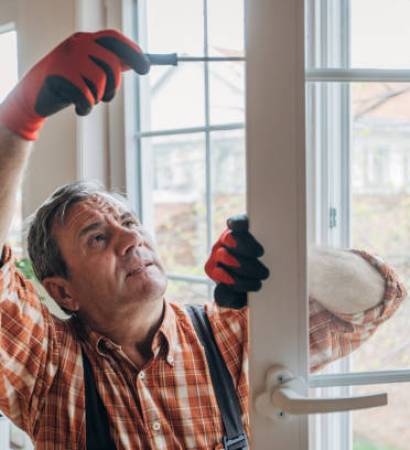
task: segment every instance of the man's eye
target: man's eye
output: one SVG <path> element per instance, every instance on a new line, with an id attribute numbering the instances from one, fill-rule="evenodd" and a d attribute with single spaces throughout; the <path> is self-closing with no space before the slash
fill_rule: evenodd
<path id="1" fill-rule="evenodd" d="M 124 226 L 128 228 L 133 227 L 133 226 L 137 227 L 140 225 L 134 220 L 129 220 L 125 222 L 124 221 L 123 226 Z"/>
<path id="2" fill-rule="evenodd" d="M 105 241 L 106 240 L 106 236 L 103 234 L 97 234 L 99 235 L 92 236 L 90 239 L 89 243 L 92 245 L 98 244 Z"/>

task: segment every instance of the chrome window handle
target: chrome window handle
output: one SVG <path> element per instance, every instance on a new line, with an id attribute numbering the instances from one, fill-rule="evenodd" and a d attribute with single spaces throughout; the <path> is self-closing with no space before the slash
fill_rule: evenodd
<path id="1" fill-rule="evenodd" d="M 299 392 L 304 390 L 304 382 L 299 378 L 295 378 L 291 372 L 285 367 L 276 365 L 269 369 L 266 378 L 266 382 L 265 391 L 256 397 L 255 403 L 255 407 L 258 413 L 266 417 L 273 419 L 281 419 L 290 415 L 313 414 L 346 411 L 384 406 L 388 403 L 387 393 L 383 393 L 370 395 L 347 397 L 318 399 L 305 397 Z"/>

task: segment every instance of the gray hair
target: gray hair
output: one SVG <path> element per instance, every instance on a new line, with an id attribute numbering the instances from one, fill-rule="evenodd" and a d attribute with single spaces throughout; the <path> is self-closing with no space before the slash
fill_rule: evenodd
<path id="1" fill-rule="evenodd" d="M 103 186 L 96 182 L 90 182 L 79 181 L 67 184 L 57 189 L 40 207 L 29 219 L 29 227 L 27 240 L 28 246 L 28 251 L 32 264 L 34 273 L 40 282 L 48 277 L 55 276 L 69 277 L 69 271 L 60 249 L 57 241 L 52 232 L 52 227 L 56 220 L 59 220 L 62 225 L 68 212 L 73 205 L 90 197 L 96 195 L 100 195 L 123 205 L 129 210 L 129 205 L 127 200 L 124 196 L 117 193 L 106 191 Z"/>

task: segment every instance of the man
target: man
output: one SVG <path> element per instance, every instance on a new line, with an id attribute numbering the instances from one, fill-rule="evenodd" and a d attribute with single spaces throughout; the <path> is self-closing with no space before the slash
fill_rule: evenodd
<path id="1" fill-rule="evenodd" d="M 110 101 L 119 87 L 122 71 L 131 68 L 141 75 L 148 71 L 149 63 L 137 45 L 115 31 L 107 30 L 96 33 L 77 33 L 62 43 L 29 71 L 0 107 L 0 246 L 2 250 L 0 274 L 0 410 L 30 435 L 38 449 L 84 449 L 89 443 L 91 418 L 84 410 L 86 403 L 84 372 L 88 360 L 98 394 L 108 418 L 109 433 L 116 449 L 201 449 L 222 448 L 223 425 L 203 349 L 185 308 L 164 300 L 166 276 L 150 237 L 124 201 L 87 183 L 75 183 L 61 187 L 40 207 L 31 223 L 28 246 L 35 273 L 47 291 L 72 317 L 65 321 L 54 318 L 40 301 L 32 285 L 16 270 L 11 250 L 5 243 L 18 190 L 31 150 L 30 141 L 35 140 L 46 117 L 73 103 L 79 115 L 87 114 L 99 100 Z M 357 252 L 315 250 L 310 257 L 310 324 L 311 364 L 314 369 L 349 353 L 374 332 L 378 325 L 390 317 L 405 297 L 405 290 L 391 269 L 370 255 Z M 206 309 L 213 333 L 238 394 L 245 431 L 249 436 L 247 358 L 248 350 L 246 292 L 258 288 L 268 272 L 257 259 L 262 253 L 260 246 L 248 232 L 246 220 L 237 217 L 216 243 L 206 266 L 208 274 L 218 283 L 217 302 L 230 308 L 209 304 Z"/>

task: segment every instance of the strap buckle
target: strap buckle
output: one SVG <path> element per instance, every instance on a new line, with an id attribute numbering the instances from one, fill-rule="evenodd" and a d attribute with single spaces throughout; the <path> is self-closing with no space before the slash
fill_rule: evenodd
<path id="1" fill-rule="evenodd" d="M 247 450 L 248 448 L 248 441 L 245 433 L 243 433 L 237 437 L 230 439 L 226 436 L 223 437 L 224 450 Z"/>

